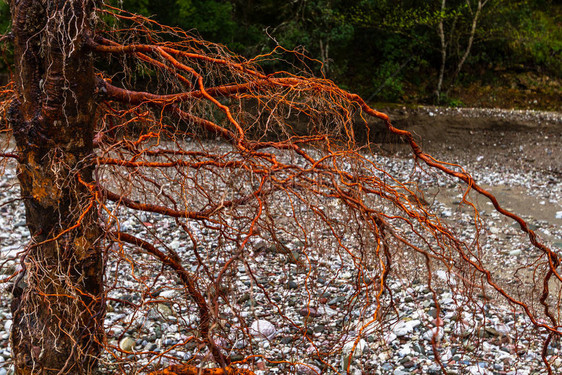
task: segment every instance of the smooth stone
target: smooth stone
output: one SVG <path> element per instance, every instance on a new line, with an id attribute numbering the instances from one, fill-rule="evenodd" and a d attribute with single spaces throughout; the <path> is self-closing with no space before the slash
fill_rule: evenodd
<path id="1" fill-rule="evenodd" d="M 294 367 L 296 367 L 296 371 L 297 375 L 317 375 L 322 373 L 322 371 L 317 366 L 309 364 L 306 365 L 302 364 L 298 364 Z"/>
<path id="2" fill-rule="evenodd" d="M 178 341 L 171 339 L 166 339 L 162 341 L 163 345 L 168 346 L 172 346 L 178 343 L 176 342 Z"/>
<path id="3" fill-rule="evenodd" d="M 292 342 L 293 342 L 293 338 L 289 336 L 285 336 L 287 337 L 284 337 L 280 340 L 282 344 L 288 344 Z"/>
<path id="4" fill-rule="evenodd" d="M 367 342 L 363 339 L 360 339 L 355 348 L 353 355 L 353 357 L 360 356 L 361 356 L 363 352 L 368 346 Z M 342 351 L 343 357 L 348 357 L 352 350 L 355 344 L 355 341 L 351 341 L 346 343 L 343 347 Z"/>
<path id="5" fill-rule="evenodd" d="M 423 335 L 423 339 L 428 340 L 426 341 L 431 341 L 434 335 L 435 335 L 435 337 L 436 341 L 440 341 L 444 334 L 444 332 L 443 328 L 440 328 L 436 327 L 426 331 Z"/>
<path id="6" fill-rule="evenodd" d="M 407 356 L 403 358 L 398 362 L 403 365 L 406 363 L 411 362 L 411 357 L 409 356 Z M 406 367 L 405 365 L 404 367 Z"/>
<path id="7" fill-rule="evenodd" d="M 316 326 L 315 326 L 313 330 L 316 333 L 321 333 L 325 330 L 325 326 L 321 324 Z"/>
<path id="8" fill-rule="evenodd" d="M 393 333 L 397 336 L 400 337 L 405 336 L 413 332 L 414 328 L 418 327 L 421 323 L 421 321 L 416 319 L 413 320 L 403 321 L 398 322 L 393 329 Z"/>
<path id="9" fill-rule="evenodd" d="M 308 308 L 303 308 L 299 310 L 299 314 L 304 317 L 314 317 L 312 318 L 320 317 L 322 314 L 315 308 L 312 307 Z"/>
<path id="10" fill-rule="evenodd" d="M 398 352 L 398 354 L 402 357 L 406 357 L 412 354 L 412 349 L 410 344 L 408 343 L 407 342 Z"/>
<path id="11" fill-rule="evenodd" d="M 174 250 L 178 250 L 181 245 L 181 242 L 179 240 L 175 239 L 170 243 L 169 247 L 173 249 Z"/>
<path id="12" fill-rule="evenodd" d="M 412 348 L 414 351 L 423 355 L 425 355 L 425 348 L 424 346 L 417 343 L 414 343 L 412 346 Z"/>
<path id="13" fill-rule="evenodd" d="M 250 333 L 259 337 L 268 339 L 272 339 L 276 335 L 277 331 L 273 324 L 266 320 L 257 320 L 252 323 L 250 329 Z"/>
<path id="14" fill-rule="evenodd" d="M 133 349 L 136 343 L 136 342 L 133 338 L 129 337 L 125 337 L 120 341 L 119 346 L 121 350 L 129 352 Z"/>
<path id="15" fill-rule="evenodd" d="M 159 297 L 164 298 L 172 298 L 176 296 L 177 292 L 174 290 L 163 290 L 159 295 Z"/>
<path id="16" fill-rule="evenodd" d="M 386 362 L 382 364 L 381 369 L 385 371 L 389 371 L 392 370 L 392 365 L 390 363 Z"/>
<path id="17" fill-rule="evenodd" d="M 403 363 L 403 365 L 404 367 L 409 369 L 410 368 L 414 367 L 416 365 L 414 361 L 410 360 L 408 361 Z"/>
<path id="18" fill-rule="evenodd" d="M 344 272 L 340 275 L 341 280 L 342 279 L 347 280 L 352 278 L 352 274 L 350 272 L 346 271 Z"/>
<path id="19" fill-rule="evenodd" d="M 171 315 L 172 315 L 172 311 L 170 307 L 169 306 L 165 304 L 160 303 L 156 305 L 156 311 L 162 315 L 162 316 L 167 317 Z"/>

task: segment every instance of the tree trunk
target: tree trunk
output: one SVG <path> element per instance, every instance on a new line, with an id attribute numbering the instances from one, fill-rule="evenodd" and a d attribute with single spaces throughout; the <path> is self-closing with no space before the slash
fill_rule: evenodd
<path id="1" fill-rule="evenodd" d="M 440 20 L 438 26 L 438 33 L 440 40 L 441 62 L 438 81 L 435 93 L 437 103 L 439 103 L 440 99 L 443 81 L 446 62 L 447 56 L 447 44 L 445 39 L 444 24 L 444 17 L 446 4 L 446 0 L 442 0 L 441 5 Z"/>
<path id="2" fill-rule="evenodd" d="M 460 72 L 466 60 L 470 53 L 474 40 L 478 20 L 483 8 L 486 4 L 488 0 L 478 0 L 477 7 L 473 17 L 469 39 L 467 43 L 467 46 L 463 55 L 457 65 L 456 69 L 451 78 L 451 82 L 447 91 L 447 96 L 448 93 L 453 87 Z M 467 2 L 468 6 L 471 4 Z"/>
<path id="3" fill-rule="evenodd" d="M 95 105 L 94 101 L 95 79 L 92 56 L 85 46 L 86 39 L 92 32 L 90 23 L 93 17 L 93 2 L 89 0 L 55 1 L 25 0 L 11 0 L 13 26 L 16 96 L 8 113 L 19 155 L 18 176 L 25 204 L 27 225 L 33 238 L 22 260 L 23 272 L 13 288 L 13 302 L 12 353 L 17 374 L 92 374 L 95 370 L 103 336 L 104 303 L 103 298 L 103 262 L 100 242 L 102 232 L 98 220 L 93 179 L 93 135 L 95 120 Z"/>

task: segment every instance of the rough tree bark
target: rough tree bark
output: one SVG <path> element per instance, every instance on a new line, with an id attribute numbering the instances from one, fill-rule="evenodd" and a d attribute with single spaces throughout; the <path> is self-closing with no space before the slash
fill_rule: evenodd
<path id="1" fill-rule="evenodd" d="M 101 232 L 94 200 L 92 156 L 95 106 L 94 98 L 95 80 L 92 55 L 85 47 L 85 39 L 91 32 L 90 26 L 94 4 L 86 0 L 66 1 L 12 0 L 11 5 L 13 24 L 15 72 L 15 97 L 9 111 L 9 119 L 17 145 L 19 159 L 18 176 L 25 204 L 27 225 L 32 236 L 32 243 L 28 248 L 22 264 L 24 271 L 14 286 L 12 308 L 14 322 L 12 337 L 13 357 L 17 374 L 90 374 L 96 366 L 102 338 L 104 310 L 102 298 L 103 266 L 100 243 Z"/>

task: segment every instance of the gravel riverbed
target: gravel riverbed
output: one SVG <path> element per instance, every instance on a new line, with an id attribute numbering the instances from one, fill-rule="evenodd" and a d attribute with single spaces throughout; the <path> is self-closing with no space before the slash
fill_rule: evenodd
<path id="1" fill-rule="evenodd" d="M 366 374 L 491 374 L 504 375 L 548 373 L 541 354 L 546 333 L 534 328 L 522 310 L 508 304 L 489 287 L 483 291 L 475 286 L 473 295 L 461 286 L 464 276 L 439 266 L 432 270 L 434 281 L 430 287 L 420 268 L 425 267 L 419 258 L 403 259 L 390 280 L 380 304 L 386 309 L 382 319 L 373 319 L 378 303 L 364 301 L 353 303 L 358 275 L 350 260 L 336 253 L 306 253 L 304 244 L 295 239 L 286 242 L 282 251 L 266 240 L 258 238 L 250 242 L 246 262 L 239 262 L 229 275 L 225 291 L 234 301 L 232 306 L 220 306 L 216 343 L 235 361 L 254 354 L 256 358 L 247 364 L 258 374 L 333 374 L 337 373 Z M 560 177 L 560 114 L 538 113 L 520 113 L 521 121 L 550 122 L 548 127 L 536 127 L 534 132 L 516 132 L 503 128 L 492 134 L 489 127 L 457 128 L 440 142 L 438 136 L 425 138 L 423 145 L 437 157 L 461 165 L 472 174 L 476 182 L 494 193 L 502 205 L 525 218 L 544 243 L 556 252 L 562 253 L 562 185 Z M 168 364 L 196 359 L 204 366 L 210 355 L 192 339 L 199 319 L 196 311 L 171 273 L 151 261 L 147 254 L 136 252 L 123 256 L 117 246 L 110 250 L 106 279 L 109 291 L 106 321 L 108 348 L 101 367 L 115 372 L 115 357 L 127 374 L 139 373 Z M 537 295 L 534 272 L 521 269 L 540 257 L 514 222 L 499 215 L 488 201 L 471 193 L 469 195 L 478 211 L 478 236 L 480 256 L 500 286 L 522 299 Z M 466 242 L 476 239 L 473 207 L 462 202 L 467 187 L 440 174 L 422 169 L 397 146 L 383 145 L 389 154 L 373 156 L 373 160 L 392 175 L 405 180 L 415 174 L 427 205 Z M 190 223 L 190 230 L 199 243 L 200 254 L 196 255 L 176 221 L 156 214 L 140 214 L 120 209 L 120 230 L 143 237 L 157 232 L 163 244 L 176 252 L 187 269 L 196 274 L 202 271 L 197 256 L 208 260 L 212 272 L 220 270 L 227 260 L 217 249 L 228 247 L 204 225 Z M 0 226 L 7 229 L 0 233 L 0 279 L 9 276 L 18 266 L 15 258 L 29 239 L 12 164 L 7 166 L 0 180 Z M 11 375 L 9 288 L 7 282 L 0 291 L 0 375 Z M 553 339 L 545 350 L 553 373 L 562 373 L 562 350 L 559 339 Z M 536 160 L 549 147 L 557 156 L 534 163 L 521 160 Z M 427 117 L 446 116 L 450 109 L 428 109 Z M 339 215 L 337 202 L 323 202 L 326 212 Z M 201 284 L 209 301 L 217 300 L 209 285 Z M 461 140 L 446 141 L 463 133 L 465 148 L 458 147 Z M 374 297 L 365 292 L 356 296 L 358 300 Z M 316 240 L 329 246 L 330 242 L 319 234 Z M 279 202 L 281 217 L 287 202 Z M 533 311 L 541 306 L 534 300 Z"/>

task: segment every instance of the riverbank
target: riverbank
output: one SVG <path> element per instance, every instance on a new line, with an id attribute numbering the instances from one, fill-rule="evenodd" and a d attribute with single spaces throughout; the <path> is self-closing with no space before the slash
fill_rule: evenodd
<path id="1" fill-rule="evenodd" d="M 411 131 L 417 138 L 425 151 L 445 160 L 455 160 L 463 164 L 477 164 L 477 168 L 491 167 L 494 163 L 524 172 L 539 171 L 562 177 L 562 158 L 560 157 L 562 141 L 562 112 L 494 109 L 486 108 L 453 108 L 426 106 L 414 107 L 398 106 L 376 108 L 387 113 L 396 127 Z M 374 124 L 376 134 L 374 139 L 387 153 L 410 153 L 409 148 L 400 144 L 400 139 L 389 137 L 380 124 Z"/>

